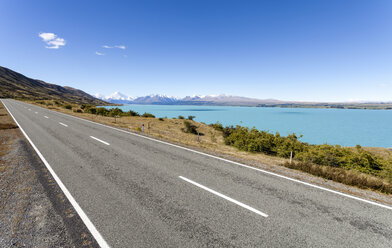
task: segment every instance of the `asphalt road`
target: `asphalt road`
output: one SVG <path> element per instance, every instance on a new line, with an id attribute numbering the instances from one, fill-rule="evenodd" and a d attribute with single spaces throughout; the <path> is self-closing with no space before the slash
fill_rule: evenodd
<path id="1" fill-rule="evenodd" d="M 24 103 L 12 100 L 4 100 L 3 102 L 52 168 L 99 233 L 110 247 L 388 247 L 392 247 L 392 207 L 373 204 L 253 169 L 118 130 Z"/>

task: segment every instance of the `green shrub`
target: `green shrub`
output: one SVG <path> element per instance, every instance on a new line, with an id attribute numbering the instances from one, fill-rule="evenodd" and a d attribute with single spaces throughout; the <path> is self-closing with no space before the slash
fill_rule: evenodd
<path id="1" fill-rule="evenodd" d="M 182 131 L 186 133 L 198 134 L 197 128 L 194 124 L 189 121 L 184 121 L 184 128 L 182 128 Z"/>
<path id="2" fill-rule="evenodd" d="M 128 113 L 130 116 L 140 116 L 140 114 L 132 110 L 129 110 Z"/>
<path id="3" fill-rule="evenodd" d="M 82 113 L 82 110 L 81 109 L 77 109 L 75 110 L 74 111 L 74 112 L 81 113 Z"/>
<path id="4" fill-rule="evenodd" d="M 72 106 L 69 104 L 67 104 L 63 106 L 65 107 L 63 108 L 68 109 L 72 109 Z"/>
<path id="5" fill-rule="evenodd" d="M 197 117 L 193 116 L 188 116 L 188 120 L 192 120 Z"/>
<path id="6" fill-rule="evenodd" d="M 387 179 L 392 177 L 388 177 L 387 168 L 392 168 L 392 162 L 372 154 L 366 151 L 359 146 L 354 149 L 333 145 L 324 144 L 322 145 L 312 145 L 300 141 L 301 136 L 295 134 L 291 134 L 287 136 L 282 136 L 278 133 L 274 134 L 266 131 L 260 131 L 254 128 L 250 128 L 238 126 L 234 127 L 224 127 L 218 123 L 210 125 L 217 130 L 222 131 L 225 144 L 236 147 L 240 150 L 252 152 L 260 152 L 266 154 L 285 158 L 289 158 L 292 151 L 295 160 L 308 164 L 314 164 L 331 167 L 339 168 L 352 169 L 360 172 L 382 177 Z"/>
<path id="7" fill-rule="evenodd" d="M 151 118 L 155 118 L 155 116 L 153 114 L 149 113 L 145 113 L 141 116 L 144 117 Z"/>
<path id="8" fill-rule="evenodd" d="M 97 109 L 94 107 L 90 106 L 86 106 L 84 110 L 85 113 L 96 114 L 97 113 Z"/>
<path id="9" fill-rule="evenodd" d="M 123 111 L 120 109 L 116 107 L 117 108 L 113 108 L 109 110 L 108 115 L 109 116 L 113 117 L 118 116 L 119 116 L 123 115 Z"/>
<path id="10" fill-rule="evenodd" d="M 96 108 L 96 114 L 104 116 L 108 116 L 109 111 L 105 108 L 101 107 L 100 108 Z"/>
<path id="11" fill-rule="evenodd" d="M 208 125 L 214 128 L 215 130 L 223 132 L 224 127 L 223 126 L 220 122 L 217 122 L 213 124 Z"/>
<path id="12" fill-rule="evenodd" d="M 180 115 L 179 114 L 178 119 L 185 119 L 184 116 Z"/>
<path id="13" fill-rule="evenodd" d="M 95 106 L 88 104 L 81 104 L 81 107 L 79 107 L 83 110 L 87 108 L 92 108 Z"/>
<path id="14" fill-rule="evenodd" d="M 164 118 L 160 117 L 159 119 L 160 121 L 164 121 Z"/>

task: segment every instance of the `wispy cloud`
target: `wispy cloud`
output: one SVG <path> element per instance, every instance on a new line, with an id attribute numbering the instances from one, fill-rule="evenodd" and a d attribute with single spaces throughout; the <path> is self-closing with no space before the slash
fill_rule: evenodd
<path id="1" fill-rule="evenodd" d="M 125 50 L 126 48 L 126 46 L 122 45 L 117 45 L 111 46 L 107 45 L 103 45 L 102 47 L 108 49 L 116 48 Z"/>
<path id="2" fill-rule="evenodd" d="M 46 48 L 51 49 L 58 49 L 62 46 L 66 46 L 66 42 L 63 38 L 57 37 L 57 35 L 53 33 L 39 33 L 39 37 L 43 39 L 41 40 L 47 44 Z"/>
<path id="3" fill-rule="evenodd" d="M 106 54 L 102 53 L 101 53 L 97 51 L 96 50 L 95 54 L 100 56 L 104 56 Z"/>

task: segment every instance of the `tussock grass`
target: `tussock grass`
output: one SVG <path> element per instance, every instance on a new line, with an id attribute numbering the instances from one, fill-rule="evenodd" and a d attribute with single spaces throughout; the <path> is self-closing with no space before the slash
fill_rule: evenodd
<path id="1" fill-rule="evenodd" d="M 322 166 L 310 163 L 304 162 L 295 162 L 291 163 L 287 162 L 282 165 L 288 168 L 299 170 L 310 174 L 341 183 L 348 185 L 355 186 L 364 189 L 369 189 L 378 191 L 389 194 L 392 194 L 392 184 L 387 182 L 380 178 L 370 175 L 353 170 L 350 170 L 342 168 L 327 166 Z"/>
<path id="2" fill-rule="evenodd" d="M 13 129 L 18 128 L 18 126 L 12 123 L 0 123 L 0 130 L 9 129 Z"/>

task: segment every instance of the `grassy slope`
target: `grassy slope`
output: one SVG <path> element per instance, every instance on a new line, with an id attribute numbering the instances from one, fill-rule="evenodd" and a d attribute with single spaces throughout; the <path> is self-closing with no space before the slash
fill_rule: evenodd
<path id="1" fill-rule="evenodd" d="M 52 99 L 65 101 L 79 103 L 81 104 L 84 103 L 100 105 L 107 105 L 107 103 L 92 96 L 80 90 L 69 87 L 63 87 L 58 85 L 46 83 L 42 81 L 29 78 L 21 74 L 6 68 L 0 66 L 0 98 L 10 98 L 34 100 L 43 99 Z"/>

